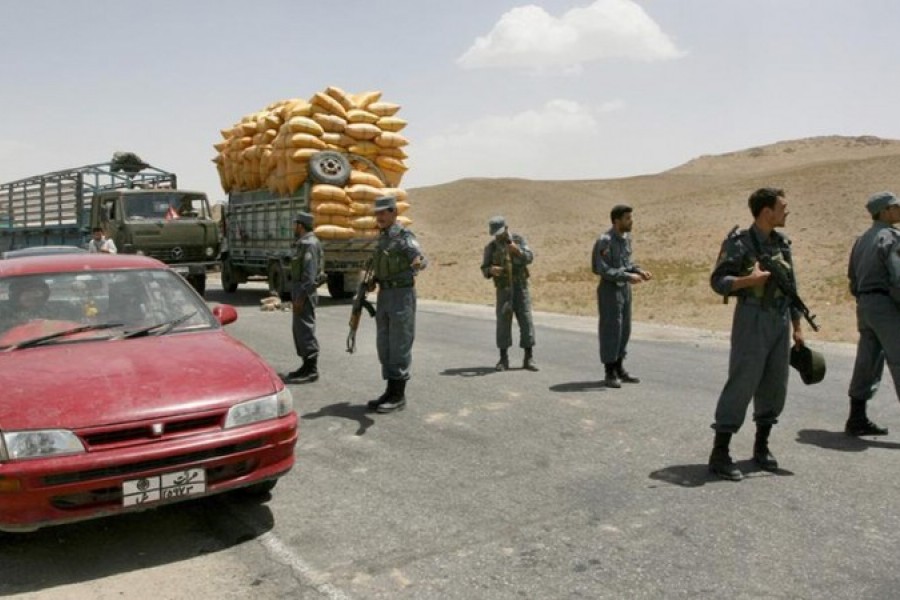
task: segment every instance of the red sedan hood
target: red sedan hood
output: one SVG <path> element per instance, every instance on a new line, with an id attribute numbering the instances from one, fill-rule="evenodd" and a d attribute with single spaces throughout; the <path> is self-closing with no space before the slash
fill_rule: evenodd
<path id="1" fill-rule="evenodd" d="M 275 393 L 278 376 L 260 357 L 221 330 L 214 330 L 116 341 L 97 341 L 47 346 L 0 353 L 0 428 L 10 430 L 44 428 L 78 429 L 82 427 L 112 424 L 226 407 L 240 401 Z"/>

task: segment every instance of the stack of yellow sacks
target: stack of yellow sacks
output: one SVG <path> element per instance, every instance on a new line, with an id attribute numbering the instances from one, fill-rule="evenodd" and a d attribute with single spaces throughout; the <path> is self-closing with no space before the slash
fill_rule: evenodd
<path id="1" fill-rule="evenodd" d="M 214 159 L 224 192 L 264 189 L 283 196 L 294 194 L 308 178 L 310 157 L 324 150 L 363 157 L 378 167 L 386 179 L 387 185 L 375 174 L 367 162 L 348 156 L 352 169 L 345 187 L 316 183 L 311 188 L 310 208 L 315 217 L 315 230 L 318 236 L 327 239 L 347 239 L 359 237 L 374 237 L 377 233 L 374 217 L 374 199 L 383 194 L 397 197 L 400 222 L 408 225 L 411 221 L 404 214 L 409 208 L 408 195 L 399 185 L 407 168 L 405 147 L 409 142 L 400 132 L 408 122 L 395 116 L 400 108 L 397 104 L 381 101 L 381 92 L 376 91 L 350 95 L 334 85 L 314 94 L 310 100 L 294 99 L 275 102 L 261 111 L 247 115 L 232 127 L 221 131 L 223 140 L 214 145 L 218 153 Z"/>

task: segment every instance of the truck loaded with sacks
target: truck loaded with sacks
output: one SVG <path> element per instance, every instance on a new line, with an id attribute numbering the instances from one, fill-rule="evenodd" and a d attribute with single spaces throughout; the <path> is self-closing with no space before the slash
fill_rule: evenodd
<path id="1" fill-rule="evenodd" d="M 407 123 L 396 115 L 401 106 L 381 100 L 381 91 L 350 94 L 332 86 L 306 100 L 298 98 L 276 102 L 257 112 L 248 114 L 233 126 L 221 131 L 223 140 L 214 145 L 219 154 L 213 159 L 229 201 L 223 215 L 222 286 L 230 294 L 249 279 L 266 279 L 270 291 L 286 299 L 290 296 L 295 214 L 304 210 L 314 215 L 314 230 L 323 245 L 328 292 L 337 299 L 351 296 L 358 285 L 360 274 L 375 245 L 378 232 L 374 216 L 374 202 L 378 196 L 389 195 L 396 197 L 400 221 L 408 224 L 409 194 L 399 185 L 407 168 L 405 164 L 407 139 L 399 132 Z"/>

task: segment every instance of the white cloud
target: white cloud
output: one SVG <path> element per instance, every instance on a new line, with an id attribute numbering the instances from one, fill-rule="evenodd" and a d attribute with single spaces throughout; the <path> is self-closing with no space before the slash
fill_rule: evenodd
<path id="1" fill-rule="evenodd" d="M 487 35 L 476 39 L 472 46 L 457 60 L 457 64 L 465 68 L 499 67 L 558 68 L 571 71 L 584 63 L 613 58 L 620 58 L 649 61 L 679 58 L 684 54 L 634 0 L 596 0 L 588 6 L 571 9 L 560 17 L 552 16 L 539 6 L 529 5 L 515 8 L 504 14 Z"/>
<path id="2" fill-rule="evenodd" d="M 417 148 L 414 171 L 429 172 L 430 183 L 444 182 L 466 177 L 520 177 L 532 179 L 585 178 L 593 169 L 589 166 L 595 159 L 582 150 L 596 144 L 596 140 L 602 137 L 602 115 L 624 108 L 624 102 L 618 100 L 607 102 L 598 106 L 587 106 L 571 100 L 555 99 L 538 108 L 507 115 L 494 115 L 481 118 L 465 124 L 456 125 L 428 138 Z"/>

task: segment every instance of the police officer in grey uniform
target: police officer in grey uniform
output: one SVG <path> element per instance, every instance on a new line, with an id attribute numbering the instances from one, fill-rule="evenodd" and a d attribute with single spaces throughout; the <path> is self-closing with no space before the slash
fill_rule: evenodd
<path id="1" fill-rule="evenodd" d="M 381 413 L 388 413 L 403 409 L 406 403 L 405 392 L 406 384 L 410 377 L 411 354 L 415 333 L 416 300 L 415 279 L 418 272 L 426 267 L 427 263 L 415 235 L 397 221 L 396 199 L 392 196 L 382 196 L 375 200 L 375 216 L 380 233 L 372 259 L 373 277 L 372 286 L 378 285 L 376 304 L 377 349 L 383 377 L 387 382 L 386 390 L 380 397 L 367 403 L 369 409 Z"/>
<path id="2" fill-rule="evenodd" d="M 628 383 L 639 383 L 639 379 L 629 374 L 623 366 L 631 331 L 632 305 L 631 286 L 652 279 L 652 274 L 633 264 L 631 259 L 632 251 L 630 233 L 633 225 L 632 208 L 625 205 L 615 205 L 610 214 L 612 227 L 595 241 L 592 253 L 592 271 L 600 277 L 597 289 L 597 298 L 599 318 L 598 331 L 600 357 L 605 369 L 604 385 L 609 388 L 621 388 L 620 381 Z"/>
<path id="3" fill-rule="evenodd" d="M 519 327 L 520 347 L 524 349 L 523 368 L 532 371 L 539 371 L 532 356 L 535 339 L 530 295 L 528 287 L 528 265 L 533 262 L 533 253 L 523 236 L 510 233 L 505 219 L 501 216 L 495 216 L 489 220 L 489 233 L 495 238 L 484 247 L 481 270 L 485 278 L 493 279 L 496 291 L 496 343 L 500 353 L 500 358 L 495 368 L 499 371 L 509 370 L 508 348 L 512 345 L 512 319 L 514 314 Z"/>
<path id="4" fill-rule="evenodd" d="M 313 231 L 313 216 L 307 212 L 299 212 L 294 220 L 295 234 L 295 254 L 291 262 L 292 331 L 294 343 L 297 354 L 303 361 L 298 369 L 287 374 L 286 378 L 293 382 L 305 383 L 316 381 L 319 376 L 317 365 L 319 352 L 319 345 L 315 334 L 316 322 L 315 308 L 318 302 L 317 290 L 320 280 L 323 264 L 323 246 Z"/>
<path id="5" fill-rule="evenodd" d="M 763 470 L 774 471 L 778 469 L 777 461 L 768 448 L 769 435 L 784 407 L 789 373 L 789 349 L 792 337 L 795 344 L 803 347 L 804 339 L 800 323 L 801 315 L 778 289 L 768 272 L 761 269 L 757 257 L 765 254 L 780 262 L 793 278 L 794 274 L 790 243 L 787 237 L 774 229 L 784 226 L 788 214 L 784 190 L 774 188 L 761 188 L 753 193 L 747 201 L 755 222 L 747 229 L 735 232 L 725 240 L 710 279 L 711 287 L 722 296 L 737 296 L 732 325 L 728 377 L 717 403 L 713 428 L 715 432 L 714 445 L 709 461 L 709 471 L 724 479 L 738 481 L 744 477 L 730 457 L 729 448 L 731 437 L 742 427 L 751 399 L 754 405 L 753 417 L 757 427 L 753 455 L 754 462 Z"/>
<path id="6" fill-rule="evenodd" d="M 873 435 L 886 435 L 889 430 L 878 426 L 869 420 L 866 413 L 866 404 L 874 395 L 880 384 L 886 359 L 893 379 L 898 399 L 900 399 L 900 231 L 893 226 L 900 221 L 900 201 L 892 192 L 880 192 L 870 197 L 866 206 L 873 220 L 872 227 L 856 240 L 850 255 L 848 273 L 850 290 L 857 302 L 856 310 L 859 335 L 855 364 L 849 388 L 850 412 L 844 431 L 850 436 Z"/>

